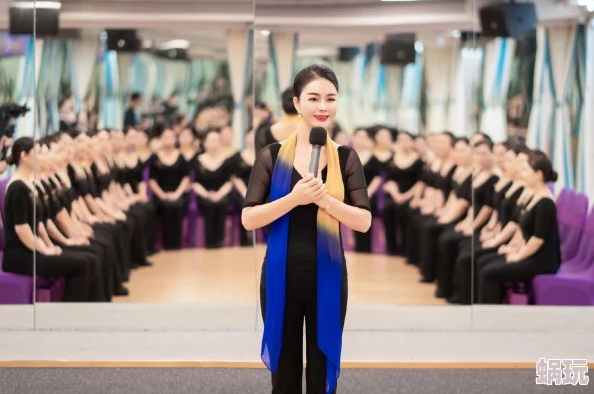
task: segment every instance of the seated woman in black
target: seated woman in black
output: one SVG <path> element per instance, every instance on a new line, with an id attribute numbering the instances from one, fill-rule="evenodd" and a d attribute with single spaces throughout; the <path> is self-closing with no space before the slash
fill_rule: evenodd
<path id="1" fill-rule="evenodd" d="M 35 145 L 33 139 L 26 137 L 21 137 L 12 144 L 12 156 L 7 159 L 8 164 L 14 164 L 16 168 L 8 185 L 5 196 L 4 218 L 5 246 L 3 257 L 3 271 L 11 273 L 30 276 L 34 274 L 46 278 L 65 278 L 64 302 L 86 302 L 101 300 L 100 289 L 97 285 L 97 273 L 95 265 L 88 260 L 65 252 L 58 247 L 48 247 L 38 234 L 38 222 L 36 218 L 42 217 L 42 205 L 34 184 L 34 149 Z"/>
<path id="2" fill-rule="evenodd" d="M 189 176 L 189 171 L 184 157 L 176 147 L 176 136 L 172 129 L 164 128 L 160 138 L 160 150 L 151 158 L 149 184 L 154 193 L 154 201 L 158 216 L 162 223 L 163 246 L 165 250 L 177 250 L 182 248 L 182 227 L 189 200 L 188 194 Z"/>
<path id="3" fill-rule="evenodd" d="M 396 133 L 392 133 L 388 128 L 381 126 L 375 126 L 370 129 L 370 134 L 374 143 L 373 154 L 380 163 L 382 172 L 386 170 L 388 164 L 392 161 L 394 154 L 394 142 L 396 138 Z"/>
<path id="4" fill-rule="evenodd" d="M 436 223 L 438 219 L 453 198 L 452 194 L 455 184 L 453 177 L 457 169 L 456 155 L 454 151 L 455 141 L 450 134 L 442 133 L 431 138 L 436 158 L 432 161 L 432 171 L 429 177 L 429 181 L 424 189 L 424 194 L 421 200 L 415 204 L 411 201 L 410 206 L 414 211 L 407 220 L 409 227 L 408 231 L 411 238 L 407 241 L 409 245 L 409 263 L 418 265 L 421 270 L 421 281 L 425 283 L 433 282 L 435 275 L 433 262 L 437 247 L 437 239 L 445 224 Z"/>
<path id="5" fill-rule="evenodd" d="M 472 262 L 484 255 L 496 252 L 499 246 L 511 238 L 510 230 L 514 226 L 510 224 L 519 199 L 524 191 L 523 179 L 520 170 L 521 166 L 514 150 L 509 149 L 505 155 L 500 179 L 494 187 L 493 202 L 494 209 L 489 222 L 481 231 L 479 242 L 474 241 L 460 246 L 460 251 L 456 260 L 455 277 L 455 293 L 452 297 L 448 298 L 448 302 L 457 303 L 467 305 L 471 303 L 471 295 L 472 283 L 476 283 L 476 270 L 472 269 Z"/>
<path id="6" fill-rule="evenodd" d="M 521 282 L 529 284 L 535 276 L 542 274 L 555 274 L 561 263 L 561 248 L 558 230 L 557 213 L 554 197 L 547 186 L 547 182 L 555 182 L 558 174 L 553 170 L 550 160 L 543 152 L 537 150 L 531 152 L 528 162 L 524 169 L 525 182 L 533 189 L 533 197 L 522 213 L 519 224 L 520 230 L 524 243 L 520 248 L 501 257 L 482 269 L 479 273 L 479 303 L 486 304 L 498 304 L 504 301 L 504 284 Z"/>
<path id="7" fill-rule="evenodd" d="M 228 205 L 232 202 L 230 194 L 233 187 L 231 180 L 231 171 L 227 158 L 221 150 L 220 137 L 220 133 L 210 130 L 204 137 L 203 141 L 204 153 L 198 156 L 195 169 L 195 181 L 193 187 L 196 194 L 197 202 L 201 212 L 204 215 L 205 225 L 206 248 L 217 248 L 222 246 L 225 234 L 226 222 L 226 213 Z"/>
<path id="8" fill-rule="evenodd" d="M 364 128 L 358 128 L 353 135 L 353 148 L 357 153 L 362 164 L 367 185 L 367 191 L 370 201 L 370 208 L 373 216 L 377 214 L 377 193 L 382 181 L 381 178 L 381 164 L 378 159 L 374 156 L 372 150 L 373 143 L 368 131 Z M 370 230 L 365 233 L 354 231 L 355 245 L 355 251 L 361 253 L 371 253 L 371 239 L 372 235 Z"/>
<path id="9" fill-rule="evenodd" d="M 414 139 L 408 132 L 398 132 L 396 153 L 388 164 L 386 170 L 386 182 L 384 186 L 385 200 L 382 214 L 385 236 L 386 248 L 389 255 L 403 256 L 407 246 L 406 222 L 408 205 L 411 200 L 417 193 L 423 169 L 424 163 L 414 149 Z"/>
<path id="10" fill-rule="evenodd" d="M 155 207 L 148 195 L 148 188 L 144 176 L 149 156 L 147 155 L 142 156 L 137 148 L 147 141 L 145 132 L 129 129 L 127 134 L 125 143 L 127 148 L 123 156 L 123 162 L 125 165 L 125 183 L 124 188 L 129 198 L 143 211 L 146 218 L 145 226 L 143 230 L 145 239 L 145 243 L 147 250 L 147 256 L 155 253 L 155 243 L 157 235 L 158 223 Z"/>
<path id="11" fill-rule="evenodd" d="M 73 187 L 77 194 L 77 199 L 73 201 L 72 208 L 79 219 L 91 226 L 96 237 L 109 238 L 115 247 L 114 250 L 117 257 L 116 261 L 118 269 L 114 271 L 114 283 L 122 283 L 128 279 L 130 265 L 129 240 L 125 225 L 119 220 L 123 215 L 110 207 L 102 198 L 101 193 L 97 186 L 97 182 L 93 174 L 92 165 L 97 154 L 96 149 L 99 142 L 84 133 L 80 133 L 76 138 L 74 143 L 75 147 L 74 155 L 68 166 L 68 174 Z M 128 291 L 124 286 L 118 286 L 117 295 L 127 295 Z"/>
<path id="12" fill-rule="evenodd" d="M 440 236 L 438 241 L 439 251 L 436 257 L 437 275 L 437 284 L 436 297 L 443 298 L 451 297 L 453 293 L 455 264 L 460 245 L 464 246 L 465 243 L 472 244 L 473 235 L 477 235 L 488 221 L 493 211 L 493 200 L 494 186 L 498 179 L 494 172 L 494 164 L 492 152 L 492 143 L 486 139 L 474 144 L 473 153 L 473 158 L 475 173 L 472 180 L 472 192 L 464 197 L 469 205 L 465 218 L 454 226 L 449 226 Z"/>
<path id="13" fill-rule="evenodd" d="M 255 131 L 255 148 L 256 154 L 263 148 L 268 145 L 281 141 L 283 141 L 291 135 L 295 129 L 296 123 L 301 121 L 293 101 L 294 96 L 292 87 L 284 90 L 281 96 L 281 108 L 283 112 L 283 115 L 278 122 L 274 123 L 265 122 L 258 126 Z"/>
<path id="14" fill-rule="evenodd" d="M 180 133 L 178 137 L 179 150 L 183 156 L 186 161 L 188 168 L 193 168 L 200 148 L 200 144 L 199 140 L 195 135 L 193 131 L 189 128 L 184 128 Z"/>
<path id="15" fill-rule="evenodd" d="M 231 195 L 240 211 L 242 209 L 246 193 L 250 175 L 252 170 L 255 159 L 254 134 L 253 130 L 249 130 L 245 135 L 245 142 L 246 146 L 243 150 L 239 151 L 232 157 L 227 160 L 228 165 L 230 165 L 231 180 L 234 188 L 234 193 Z M 243 226 L 241 228 L 241 245 L 244 246 L 250 245 L 251 236 L 251 232 L 247 232 Z"/>

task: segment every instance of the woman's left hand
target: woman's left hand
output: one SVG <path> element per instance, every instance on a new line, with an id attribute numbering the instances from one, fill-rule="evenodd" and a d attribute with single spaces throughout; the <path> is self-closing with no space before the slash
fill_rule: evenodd
<path id="1" fill-rule="evenodd" d="M 511 253 L 506 256 L 506 262 L 509 263 L 513 263 L 517 262 L 521 260 L 520 255 L 517 253 Z"/>

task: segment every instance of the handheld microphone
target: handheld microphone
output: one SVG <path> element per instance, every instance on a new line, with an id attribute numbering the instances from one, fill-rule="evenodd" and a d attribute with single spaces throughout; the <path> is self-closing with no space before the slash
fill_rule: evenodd
<path id="1" fill-rule="evenodd" d="M 312 144 L 312 151 L 310 164 L 309 171 L 315 177 L 317 177 L 318 171 L 320 154 L 322 146 L 325 146 L 327 139 L 327 131 L 322 127 L 313 127 L 310 132 L 309 139 L 310 144 Z"/>

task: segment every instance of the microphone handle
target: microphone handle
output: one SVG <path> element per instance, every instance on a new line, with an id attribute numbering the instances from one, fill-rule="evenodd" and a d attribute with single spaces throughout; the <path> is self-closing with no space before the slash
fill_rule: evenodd
<path id="1" fill-rule="evenodd" d="M 317 177 L 318 171 L 319 162 L 321 150 L 321 146 L 319 145 L 313 145 L 312 148 L 311 159 L 310 163 L 309 172 L 315 177 Z"/>

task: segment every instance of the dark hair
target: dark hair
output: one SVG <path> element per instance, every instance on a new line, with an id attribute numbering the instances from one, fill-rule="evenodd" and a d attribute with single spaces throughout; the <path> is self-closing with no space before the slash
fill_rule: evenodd
<path id="1" fill-rule="evenodd" d="M 496 144 L 499 145 L 500 145 L 506 149 L 506 151 L 511 149 L 512 147 L 512 145 L 511 141 L 508 140 L 502 143 Z"/>
<path id="2" fill-rule="evenodd" d="M 296 115 L 299 113 L 298 112 L 294 105 L 293 101 L 294 95 L 293 90 L 292 88 L 288 88 L 282 93 L 281 98 L 281 105 L 284 112 L 289 115 Z"/>
<path id="3" fill-rule="evenodd" d="M 411 133 L 407 131 L 401 131 L 403 130 L 399 131 L 398 130 L 397 135 L 400 135 L 401 134 L 409 136 L 410 138 L 414 140 L 415 138 L 415 136 Z"/>
<path id="4" fill-rule="evenodd" d="M 480 141 L 479 141 L 474 144 L 473 148 L 477 148 L 484 145 L 488 147 L 489 151 L 492 151 L 494 146 L 493 142 L 489 139 L 484 139 Z"/>
<path id="5" fill-rule="evenodd" d="M 444 131 L 442 134 L 448 137 L 449 137 L 450 141 L 450 145 L 453 147 L 454 146 L 456 142 L 456 138 L 454 134 L 453 133 L 448 131 Z"/>
<path id="6" fill-rule="evenodd" d="M 466 137 L 458 137 L 457 139 L 456 137 L 455 143 L 462 142 L 463 142 L 467 145 L 469 145 L 469 143 L 470 143 L 468 138 Z"/>
<path id="7" fill-rule="evenodd" d="M 22 153 L 28 153 L 34 148 L 35 144 L 34 140 L 29 137 L 22 137 L 13 142 L 11 153 L 11 156 L 7 157 L 6 162 L 9 165 L 14 165 L 18 166 L 19 165 Z"/>
<path id="8" fill-rule="evenodd" d="M 531 167 L 534 171 L 539 171 L 542 173 L 544 182 L 546 183 L 550 182 L 554 182 L 558 179 L 558 175 L 556 171 L 554 171 L 551 163 L 549 159 L 545 153 L 539 150 L 533 150 L 529 155 L 528 162 Z"/>
<path id="9" fill-rule="evenodd" d="M 139 99 L 140 97 L 141 99 L 141 94 L 137 92 L 135 92 L 131 94 L 131 101 L 135 101 Z"/>
<path id="10" fill-rule="evenodd" d="M 478 132 L 472 137 L 479 135 L 477 136 L 481 136 L 483 141 L 487 141 L 492 145 L 493 145 L 493 141 L 492 141 L 491 137 L 490 137 L 486 134 L 482 132 Z M 474 143 L 476 144 L 472 147 L 476 147 L 478 143 Z"/>
<path id="11" fill-rule="evenodd" d="M 299 98 L 302 93 L 304 88 L 311 82 L 319 78 L 322 78 L 327 80 L 333 84 L 338 92 L 339 86 L 337 78 L 334 72 L 328 67 L 324 65 L 313 64 L 301 70 L 295 77 L 293 86 L 293 90 L 294 96 Z"/>

